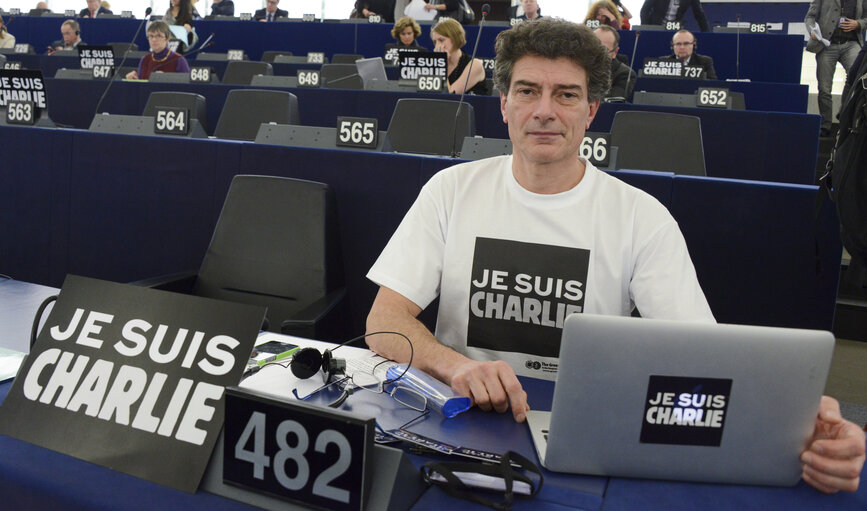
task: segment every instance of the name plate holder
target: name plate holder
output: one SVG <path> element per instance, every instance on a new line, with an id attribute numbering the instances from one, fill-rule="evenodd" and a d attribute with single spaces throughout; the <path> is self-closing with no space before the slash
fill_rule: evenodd
<path id="1" fill-rule="evenodd" d="M 408 509 L 426 489 L 418 471 L 401 450 L 374 444 L 366 463 L 367 468 L 364 477 L 368 478 L 369 494 L 362 507 L 366 511 L 385 511 L 393 509 Z M 200 486 L 202 490 L 247 504 L 274 511 L 291 510 L 295 511 L 312 509 L 305 505 L 233 484 L 224 482 L 225 446 L 225 429 L 218 440 Z M 226 391 L 227 406 L 232 406 L 230 402 L 246 402 L 244 407 L 264 414 L 265 421 L 281 421 L 271 413 L 300 413 L 303 418 L 305 413 L 310 417 L 320 416 L 325 413 L 351 421 L 363 421 L 367 420 L 346 412 L 328 409 L 293 400 L 283 399 L 249 390 L 230 386 Z M 310 438 L 308 453 L 314 451 L 315 435 Z M 254 466 L 247 462 L 252 472 Z M 251 449 L 252 441 L 246 446 Z M 243 421 L 247 421 L 248 417 L 243 417 Z M 299 423 L 305 422 L 298 418 Z"/>

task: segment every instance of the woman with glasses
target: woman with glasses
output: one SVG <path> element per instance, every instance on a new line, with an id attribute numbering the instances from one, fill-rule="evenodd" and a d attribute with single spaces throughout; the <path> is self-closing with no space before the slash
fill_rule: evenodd
<path id="1" fill-rule="evenodd" d="M 147 36 L 151 51 L 141 59 L 137 70 L 131 71 L 126 75 L 126 79 L 148 79 L 151 74 L 155 72 L 190 72 L 190 67 L 185 58 L 179 54 L 170 50 L 168 44 L 171 33 L 168 25 L 161 21 L 155 21 L 147 28 Z"/>

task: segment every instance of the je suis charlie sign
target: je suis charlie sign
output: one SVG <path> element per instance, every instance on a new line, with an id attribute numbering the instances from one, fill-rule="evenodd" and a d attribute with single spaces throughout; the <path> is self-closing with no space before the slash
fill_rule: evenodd
<path id="1" fill-rule="evenodd" d="M 0 433 L 187 492 L 196 491 L 224 421 L 224 387 L 238 384 L 266 311 L 262 308 L 71 276 L 67 277 L 58 299 L 0 409 Z"/>

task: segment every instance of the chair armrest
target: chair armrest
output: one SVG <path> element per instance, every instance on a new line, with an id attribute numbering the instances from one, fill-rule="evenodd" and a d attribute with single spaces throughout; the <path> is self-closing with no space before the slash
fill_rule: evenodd
<path id="1" fill-rule="evenodd" d="M 129 283 L 132 285 L 188 294 L 190 293 L 197 278 L 197 272 L 181 272 L 178 273 L 154 277 L 132 282 Z"/>
<path id="2" fill-rule="evenodd" d="M 324 329 L 329 326 L 325 320 L 338 321 L 340 306 L 343 302 L 346 294 L 345 286 L 333 291 L 299 311 L 291 318 L 284 320 L 281 324 L 281 333 L 295 336 L 318 339 L 324 335 Z M 338 335 L 342 335 L 342 328 L 332 328 Z"/>

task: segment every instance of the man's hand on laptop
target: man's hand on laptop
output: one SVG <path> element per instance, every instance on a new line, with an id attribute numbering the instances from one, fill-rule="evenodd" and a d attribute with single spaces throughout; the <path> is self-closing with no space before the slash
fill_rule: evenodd
<path id="1" fill-rule="evenodd" d="M 504 413 L 511 405 L 513 416 L 517 422 L 524 422 L 528 409 L 527 396 L 511 367 L 505 361 L 477 361 L 467 358 L 462 362 L 456 365 L 452 371 L 449 383 L 454 390 L 472 399 L 473 403 L 486 412 L 493 409 L 500 413 Z"/>
<path id="2" fill-rule="evenodd" d="M 823 395 L 820 405 L 814 433 L 809 446 L 802 454 L 803 470 L 802 476 L 805 481 L 824 493 L 835 493 L 839 491 L 855 492 L 859 485 L 860 474 L 865 461 L 865 434 L 857 425 L 842 418 L 837 400 Z"/>

